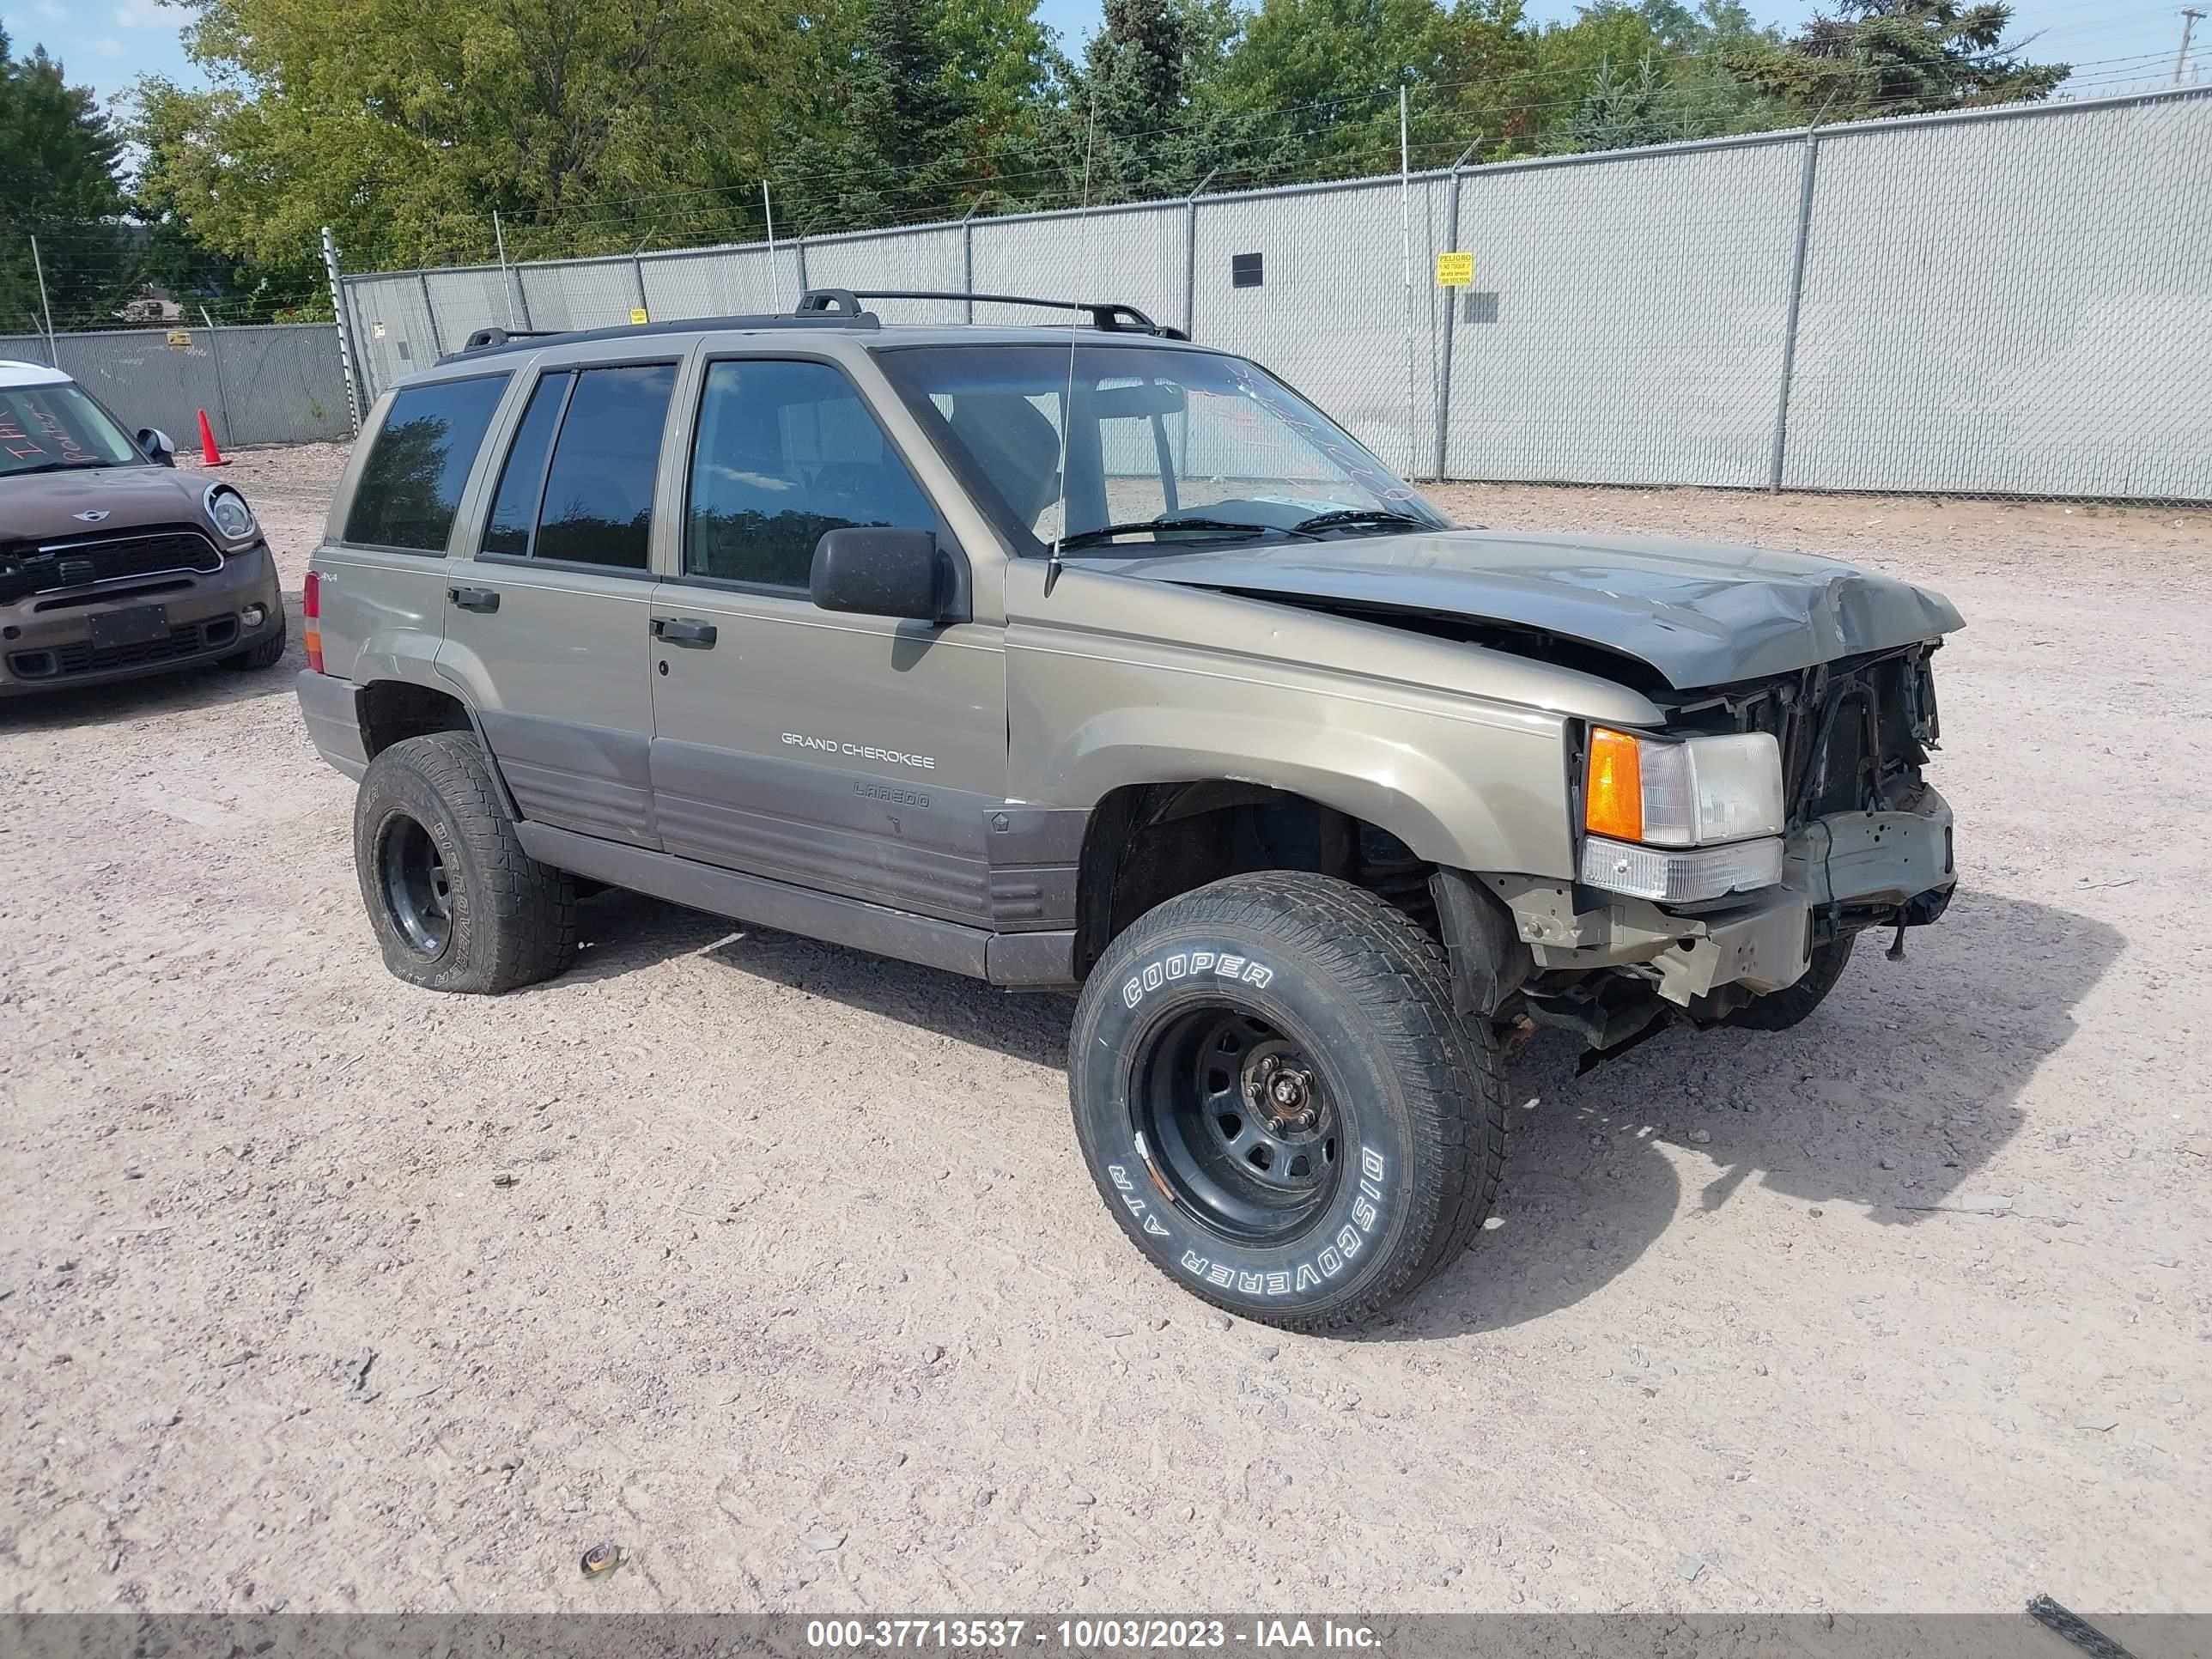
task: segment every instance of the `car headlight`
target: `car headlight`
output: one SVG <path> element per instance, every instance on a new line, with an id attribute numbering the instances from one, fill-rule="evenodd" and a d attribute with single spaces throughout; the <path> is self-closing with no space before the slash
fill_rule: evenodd
<path id="1" fill-rule="evenodd" d="M 223 536 L 233 540 L 243 540 L 253 535 L 257 527 L 253 513 L 242 495 L 228 485 L 209 486 L 204 497 L 205 507 L 210 520 Z"/>
<path id="2" fill-rule="evenodd" d="M 1579 877 L 1588 884 L 1664 902 L 1703 899 L 1772 884 L 1780 879 L 1785 813 L 1779 745 L 1773 734 L 1759 732 L 1661 739 L 1597 726 L 1591 732 L 1584 792 L 1584 842 Z M 1664 854 L 1653 848 L 1711 850 Z"/>

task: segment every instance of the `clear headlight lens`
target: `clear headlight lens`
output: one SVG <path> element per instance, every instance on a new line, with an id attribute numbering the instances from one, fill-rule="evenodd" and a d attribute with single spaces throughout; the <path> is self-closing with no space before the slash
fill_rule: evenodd
<path id="1" fill-rule="evenodd" d="M 256 531 L 256 522 L 252 510 L 241 495 L 227 485 L 210 486 L 205 495 L 206 507 L 210 519 L 222 535 L 230 539 L 241 540 L 252 536 Z"/>
<path id="2" fill-rule="evenodd" d="M 1585 790 L 1585 827 L 1593 836 L 1664 847 L 1691 847 L 1781 835 L 1786 824 L 1779 747 L 1772 734 L 1761 732 L 1660 739 L 1597 726 L 1592 730 Z"/>
<path id="3" fill-rule="evenodd" d="M 1586 885 L 1665 903 L 1705 900 L 1775 885 L 1783 878 L 1784 842 L 1772 837 L 1701 849 L 1665 850 L 1591 836 L 1583 840 L 1578 878 Z"/>

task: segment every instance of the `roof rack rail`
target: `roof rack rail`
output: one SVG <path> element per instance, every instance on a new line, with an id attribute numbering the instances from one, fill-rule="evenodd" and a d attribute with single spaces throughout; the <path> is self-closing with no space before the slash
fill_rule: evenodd
<path id="1" fill-rule="evenodd" d="M 493 353 L 526 350 L 548 340 L 579 343 L 618 339 L 635 339 L 722 329 L 741 329 L 748 331 L 878 327 L 877 318 L 856 309 L 854 314 L 781 313 L 765 315 L 686 318 L 659 322 L 569 330 L 521 330 L 489 326 L 472 331 L 458 350 L 440 356 L 440 364 Z"/>
<path id="2" fill-rule="evenodd" d="M 562 331 L 527 330 L 488 326 L 473 331 L 465 339 L 460 349 L 464 353 L 495 349 L 514 341 L 538 338 L 551 337 Z"/>
<path id="3" fill-rule="evenodd" d="M 860 302 L 877 301 L 927 301 L 1011 305 L 1088 314 L 1092 327 L 1103 331 L 1139 333 L 1185 341 L 1190 337 L 1182 330 L 1157 323 L 1137 307 L 1119 301 L 1075 301 L 1009 295 L 933 290 L 881 290 L 860 292 L 832 287 L 806 289 L 796 307 L 796 314 L 829 313 L 855 318 L 866 315 Z"/>

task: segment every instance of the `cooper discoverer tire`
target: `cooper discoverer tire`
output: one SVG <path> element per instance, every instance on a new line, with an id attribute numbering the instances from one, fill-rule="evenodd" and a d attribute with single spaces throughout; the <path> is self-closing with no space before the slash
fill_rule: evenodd
<path id="1" fill-rule="evenodd" d="M 1498 1053 L 1486 1025 L 1455 1016 L 1444 951 L 1407 915 L 1366 890 L 1331 878 L 1286 871 L 1231 877 L 1159 905 L 1116 939 L 1086 980 L 1071 1034 L 1070 1091 L 1077 1136 L 1092 1176 L 1124 1232 L 1168 1277 L 1201 1298 L 1248 1318 L 1294 1330 L 1333 1330 L 1373 1320 L 1463 1251 L 1490 1211 L 1503 1170 L 1506 1106 Z"/>
<path id="2" fill-rule="evenodd" d="M 361 889 L 387 968 L 398 977 L 428 988 L 455 993 L 497 994 L 555 976 L 572 963 L 577 948 L 573 878 L 527 856 L 501 805 L 472 733 L 442 732 L 402 740 L 378 753 L 362 778 L 355 814 L 355 855 Z"/>
<path id="3" fill-rule="evenodd" d="M 1770 1033 L 1788 1030 L 1806 1019 L 1827 997 L 1849 964 L 1856 935 L 1848 935 L 1814 949 L 1807 972 L 1793 984 L 1779 991 L 1761 995 L 1725 1016 L 1728 1024 Z"/>

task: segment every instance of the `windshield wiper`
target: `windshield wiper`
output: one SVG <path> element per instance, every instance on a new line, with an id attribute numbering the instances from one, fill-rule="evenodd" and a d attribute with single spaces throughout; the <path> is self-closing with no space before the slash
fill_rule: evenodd
<path id="1" fill-rule="evenodd" d="M 1350 508 L 1328 511 L 1306 519 L 1291 527 L 1294 533 L 1312 533 L 1326 529 L 1351 527 L 1365 525 L 1407 527 L 1425 530 L 1437 528 L 1430 520 L 1412 515 L 1383 509 Z"/>
<path id="2" fill-rule="evenodd" d="M 65 470 L 104 468 L 115 464 L 95 459 L 88 460 L 76 460 L 58 459 L 0 472 L 0 476 L 16 477 Z"/>
<path id="3" fill-rule="evenodd" d="M 1090 545 L 1121 536 L 1188 530 L 1206 532 L 1241 532 L 1255 536 L 1285 532 L 1280 526 L 1198 517 L 1162 518 L 1146 521 L 1110 524 L 1060 538 L 1058 544 L 1062 550 Z"/>

